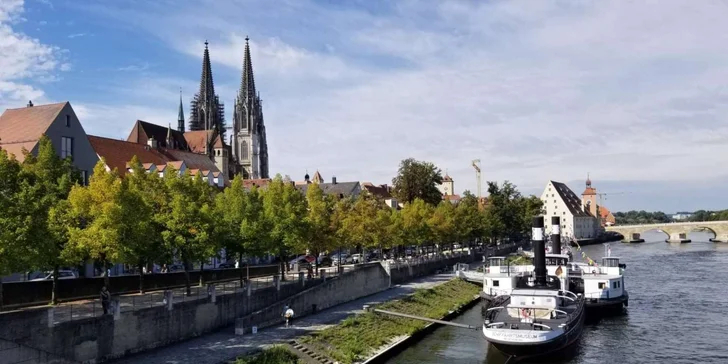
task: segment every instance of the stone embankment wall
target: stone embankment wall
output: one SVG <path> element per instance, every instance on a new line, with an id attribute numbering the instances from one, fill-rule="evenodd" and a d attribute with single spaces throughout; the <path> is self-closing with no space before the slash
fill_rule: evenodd
<path id="1" fill-rule="evenodd" d="M 283 308 L 287 303 L 293 308 L 297 317 L 386 290 L 391 286 L 419 277 L 432 274 L 439 270 L 451 269 L 458 261 L 468 263 L 482 260 L 482 253 L 447 258 L 413 261 L 408 263 L 390 264 L 370 263 L 357 265 L 355 270 L 334 278 L 303 281 L 302 276 L 299 283 L 281 285 L 258 290 L 220 295 L 204 299 L 182 302 L 163 307 L 153 307 L 99 317 L 94 317 L 56 323 L 53 318 L 54 308 L 39 308 L 0 314 L 0 339 L 19 345 L 15 352 L 32 350 L 53 355 L 71 361 L 92 363 L 100 362 L 197 336 L 237 323 L 237 331 L 244 332 L 256 325 L 260 328 L 281 323 Z M 3 363 L 14 364 L 22 361 L 7 361 L 8 357 L 2 356 Z M 488 255 L 505 253 L 490 251 Z"/>

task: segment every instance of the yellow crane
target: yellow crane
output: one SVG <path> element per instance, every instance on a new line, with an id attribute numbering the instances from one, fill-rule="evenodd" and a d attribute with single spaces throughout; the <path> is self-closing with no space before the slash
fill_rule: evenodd
<path id="1" fill-rule="evenodd" d="M 477 192 L 477 196 L 480 202 L 481 194 L 481 174 L 480 163 L 480 159 L 476 159 L 472 161 L 472 165 L 474 168 L 476 172 Z"/>

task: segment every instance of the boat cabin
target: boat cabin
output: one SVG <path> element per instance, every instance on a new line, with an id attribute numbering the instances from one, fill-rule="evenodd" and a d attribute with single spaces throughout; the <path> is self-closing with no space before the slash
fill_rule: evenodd
<path id="1" fill-rule="evenodd" d="M 486 264 L 483 291 L 487 294 L 492 296 L 505 295 L 510 294 L 513 289 L 518 287 L 518 277 L 528 277 L 532 275 L 534 268 L 532 261 L 528 264 L 514 265 L 507 263 L 507 257 L 499 256 L 494 256 L 487 259 Z M 560 254 L 545 254 L 546 262 L 547 276 L 557 278 L 560 282 L 560 286 L 569 289 L 569 282 L 568 277 L 570 272 L 568 255 Z"/>
<path id="2" fill-rule="evenodd" d="M 615 257 L 604 257 L 602 260 L 602 265 L 598 267 L 583 267 L 588 270 L 583 272 L 584 288 L 584 294 L 585 298 L 594 300 L 615 298 L 620 297 L 624 294 L 624 278 L 621 269 L 625 266 L 619 263 L 619 258 Z"/>

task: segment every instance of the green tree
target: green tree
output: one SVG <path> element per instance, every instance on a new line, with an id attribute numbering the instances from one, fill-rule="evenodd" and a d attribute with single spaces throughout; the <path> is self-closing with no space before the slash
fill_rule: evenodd
<path id="1" fill-rule="evenodd" d="M 332 231 L 334 231 L 334 245 L 337 249 L 339 255 L 343 247 L 349 247 L 353 245 L 352 240 L 348 231 L 349 227 L 346 221 L 353 208 L 355 202 L 354 198 L 346 197 L 344 198 L 335 198 L 334 203 L 333 212 L 331 220 Z M 340 271 L 341 258 L 338 262 Z"/>
<path id="2" fill-rule="evenodd" d="M 270 235 L 269 237 L 270 225 L 265 217 L 263 193 L 257 187 L 253 186 L 249 192 L 245 195 L 245 209 L 241 226 L 240 231 L 244 248 L 249 256 L 259 256 L 265 254 L 269 249 Z M 249 263 L 245 264 L 247 279 L 249 279 Z"/>
<path id="3" fill-rule="evenodd" d="M 393 189 L 392 193 L 400 202 L 411 203 L 418 199 L 420 199 L 429 204 L 435 206 L 439 204 L 442 199 L 442 193 L 438 190 L 437 186 L 442 183 L 442 177 L 440 169 L 430 162 L 423 162 L 410 158 L 402 161 L 399 167 L 398 174 L 393 180 Z"/>
<path id="4" fill-rule="evenodd" d="M 406 235 L 404 241 L 406 245 L 414 245 L 421 246 L 432 240 L 433 236 L 431 227 L 428 223 L 434 211 L 434 207 L 423 200 L 417 198 L 411 203 L 406 205 L 402 211 L 402 227 L 403 231 Z"/>
<path id="5" fill-rule="evenodd" d="M 364 191 L 354 202 L 343 221 L 343 232 L 349 245 L 358 249 L 374 247 L 378 246 L 377 235 L 377 231 L 379 227 L 377 224 L 377 214 L 380 209 L 381 203 Z"/>
<path id="6" fill-rule="evenodd" d="M 305 219 L 307 209 L 305 197 L 290 183 L 285 183 L 280 175 L 276 175 L 269 185 L 264 195 L 264 210 L 267 223 L 270 228 L 270 245 L 268 251 L 275 253 L 279 257 L 281 266 L 281 279 L 285 281 L 285 271 L 287 267 L 285 260 L 288 255 L 305 249 L 306 228 Z"/>
<path id="7" fill-rule="evenodd" d="M 30 253 L 29 249 L 32 245 L 28 237 L 30 232 L 26 230 L 27 226 L 24 222 L 24 214 L 22 208 L 18 201 L 20 165 L 14 157 L 9 156 L 5 150 L 0 149 L 0 228 L 0 264 L 0 277 L 18 271 L 24 271 L 29 265 L 27 259 Z M 0 309 L 2 308 L 3 296 L 2 281 L 0 278 Z"/>
<path id="8" fill-rule="evenodd" d="M 122 246 L 125 242 L 124 230 L 126 221 L 124 207 L 121 202 L 122 183 L 115 171 L 107 172 L 103 160 L 96 165 L 88 187 L 76 185 L 72 189 L 68 197 L 70 218 L 59 219 L 65 221 L 75 221 L 68 228 L 69 241 L 64 252 L 63 256 L 71 260 L 80 261 L 87 257 L 103 262 L 104 285 L 109 286 L 108 267 L 109 262 L 118 262 L 121 256 Z"/>
<path id="9" fill-rule="evenodd" d="M 455 213 L 455 222 L 457 233 L 457 241 L 465 241 L 469 244 L 486 235 L 486 217 L 485 213 L 481 208 L 477 197 L 468 191 L 465 191 L 457 206 Z"/>
<path id="10" fill-rule="evenodd" d="M 173 172 L 165 174 L 165 182 L 169 195 L 170 200 L 165 211 L 161 211 L 164 228 L 161 234 L 166 247 L 172 256 L 179 258 L 183 264 L 185 275 L 186 294 L 191 296 L 191 286 L 189 271 L 194 262 L 201 262 L 215 254 L 213 215 L 210 198 L 204 186 L 205 182 L 198 178 L 191 178 L 188 173 L 180 176 Z"/>
<path id="11" fill-rule="evenodd" d="M 307 246 L 313 256 L 316 257 L 315 264 L 318 269 L 318 258 L 321 252 L 331 249 L 334 239 L 335 230 L 333 229 L 332 218 L 334 206 L 332 199 L 324 194 L 318 183 L 313 183 L 308 186 L 306 193 L 306 198 L 308 209 L 306 216 L 306 224 L 308 231 L 307 242 Z"/>
<path id="12" fill-rule="evenodd" d="M 21 241 L 26 239 L 33 247 L 28 257 L 31 263 L 30 267 L 43 270 L 52 269 L 53 273 L 52 304 L 57 303 L 57 283 L 59 266 L 70 263 L 62 253 L 70 236 L 56 226 L 51 226 L 51 212 L 55 221 L 59 221 L 58 205 L 67 198 L 71 189 L 77 187 L 80 180 L 80 174 L 73 166 L 70 158 L 62 159 L 56 154 L 54 146 L 48 137 L 44 135 L 39 139 L 37 157 L 26 151 L 20 174 L 20 190 L 17 195 L 17 201 L 22 207 L 22 218 L 25 226 L 19 236 Z"/>
<path id="13" fill-rule="evenodd" d="M 153 194 L 160 192 L 159 176 L 155 173 L 147 173 L 135 155 L 130 163 L 131 169 L 123 181 L 118 195 L 120 207 L 122 224 L 120 228 L 123 242 L 120 246 L 120 262 L 136 265 L 139 275 L 139 292 L 144 293 L 144 267 L 153 262 L 164 255 L 164 243 L 161 236 L 162 228 L 154 218 L 159 206 Z"/>
<path id="14" fill-rule="evenodd" d="M 469 226 L 458 226 L 456 216 L 456 207 L 449 201 L 441 201 L 434 210 L 427 224 L 431 227 L 433 237 L 439 246 L 446 245 L 452 248 L 452 244 L 460 240 L 458 234 L 462 232 L 461 228 L 469 228 Z"/>

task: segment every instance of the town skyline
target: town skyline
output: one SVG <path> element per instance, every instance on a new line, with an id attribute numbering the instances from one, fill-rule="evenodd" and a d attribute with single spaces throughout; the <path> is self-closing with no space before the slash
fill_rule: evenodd
<path id="1" fill-rule="evenodd" d="M 411 157 L 432 162 L 455 179 L 455 192 L 475 191 L 475 175 L 469 161 L 481 158 L 484 180 L 511 181 L 524 193 L 539 195 L 548 180 L 563 182 L 579 194 L 589 171 L 598 192 L 630 192 L 603 202 L 612 211 L 641 210 L 670 212 L 725 208 L 727 176 L 718 168 L 728 132 L 721 117 L 721 85 L 728 81 L 722 25 L 708 6 L 685 13 L 675 2 L 662 2 L 660 8 L 638 9 L 636 4 L 591 4 L 566 6 L 558 2 L 456 3 L 447 3 L 435 9 L 418 9 L 417 2 L 403 2 L 393 7 L 374 2 L 353 7 L 306 2 L 276 6 L 263 12 L 263 2 L 252 1 L 241 4 L 137 4 L 132 8 L 122 3 L 81 6 L 70 1 L 14 1 L 0 4 L 0 34 L 11 57 L 0 60 L 0 109 L 22 107 L 30 100 L 37 104 L 70 100 L 88 134 L 124 139 L 137 118 L 164 126 L 175 124 L 181 86 L 185 113 L 198 85 L 204 41 L 209 41 L 216 90 L 227 107 L 232 106 L 240 78 L 245 38 L 249 34 L 258 87 L 263 101 L 270 148 L 270 174 L 282 173 L 297 181 L 319 169 L 325 178 L 390 184 L 400 160 Z"/>

